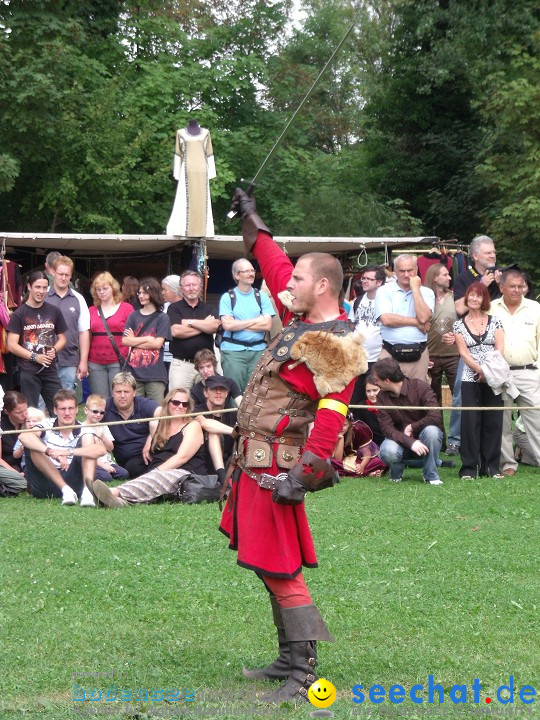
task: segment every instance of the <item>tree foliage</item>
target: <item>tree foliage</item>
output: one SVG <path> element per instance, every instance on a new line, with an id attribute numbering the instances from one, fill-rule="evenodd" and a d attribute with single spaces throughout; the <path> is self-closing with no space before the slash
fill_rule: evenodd
<path id="1" fill-rule="evenodd" d="M 0 72 L 2 143 L 0 147 L 0 228 L 13 231 L 163 232 L 173 203 L 175 184 L 171 174 L 175 131 L 191 118 L 211 129 L 218 174 L 211 187 L 217 232 L 228 232 L 224 219 L 235 183 L 253 176 L 347 28 L 355 21 L 355 28 L 266 169 L 257 191 L 259 206 L 270 226 L 279 234 L 332 235 L 435 234 L 467 241 L 480 232 L 491 232 L 503 256 L 534 264 L 526 250 L 540 240 L 538 57 L 538 10 L 533 0 L 299 0 L 302 20 L 291 25 L 293 0 L 4 0 L 0 5 Z"/>

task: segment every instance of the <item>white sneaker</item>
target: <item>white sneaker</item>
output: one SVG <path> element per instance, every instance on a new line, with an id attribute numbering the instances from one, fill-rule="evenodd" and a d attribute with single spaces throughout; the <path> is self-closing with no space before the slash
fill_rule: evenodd
<path id="1" fill-rule="evenodd" d="M 424 482 L 431 485 L 442 485 L 444 484 L 442 480 L 439 478 L 431 480 L 426 480 L 428 479 L 424 478 Z"/>
<path id="2" fill-rule="evenodd" d="M 65 486 L 62 490 L 62 494 L 63 498 L 62 500 L 62 504 L 67 506 L 76 505 L 78 501 L 77 495 L 73 489 L 69 486 Z"/>
<path id="3" fill-rule="evenodd" d="M 96 507 L 96 504 L 90 492 L 87 487 L 84 487 L 81 495 L 80 504 L 81 507 Z"/>

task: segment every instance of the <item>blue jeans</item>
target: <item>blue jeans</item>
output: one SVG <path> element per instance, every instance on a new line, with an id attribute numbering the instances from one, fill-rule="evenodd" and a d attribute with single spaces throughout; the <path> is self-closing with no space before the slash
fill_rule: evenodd
<path id="1" fill-rule="evenodd" d="M 77 367 L 75 366 L 66 366 L 64 367 L 58 367 L 58 376 L 63 388 L 66 389 L 75 391 L 77 386 L 77 379 L 76 375 Z"/>
<path id="2" fill-rule="evenodd" d="M 428 426 L 421 431 L 418 439 L 430 449 L 427 455 L 419 457 L 415 452 L 404 447 L 394 441 L 386 438 L 381 445 L 380 450 L 380 454 L 381 460 L 389 466 L 390 478 L 394 480 L 398 480 L 402 478 L 406 459 L 407 460 L 413 459 L 422 461 L 423 465 L 423 475 L 424 479 L 429 481 L 439 479 L 437 460 L 438 460 L 442 445 L 443 435 L 442 431 L 436 426 Z"/>
<path id="3" fill-rule="evenodd" d="M 449 433 L 448 431 L 447 445 L 454 445 L 459 447 L 461 443 L 461 411 L 457 410 L 452 410 L 450 414 Z M 462 358 L 460 357 L 455 380 L 454 388 L 452 396 L 452 407 L 459 407 L 462 405 L 461 388 L 463 372 L 465 364 Z"/>

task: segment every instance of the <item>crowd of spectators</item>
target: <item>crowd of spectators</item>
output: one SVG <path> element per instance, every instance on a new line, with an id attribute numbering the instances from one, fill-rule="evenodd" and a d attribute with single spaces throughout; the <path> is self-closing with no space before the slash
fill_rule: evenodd
<path id="1" fill-rule="evenodd" d="M 125 277 L 122 284 L 108 272 L 97 273 L 91 284 L 92 306 L 72 286 L 73 260 L 58 253 L 50 253 L 44 270 L 29 273 L 24 301 L 12 314 L 7 329 L 7 348 L 17 359 L 20 390 L 9 390 L 3 398 L 0 450 L 0 486 L 6 495 L 28 490 L 35 498 L 59 497 L 64 505 L 119 507 L 174 496 L 180 478 L 187 473 L 216 474 L 222 483 L 233 451 L 237 407 L 277 318 L 270 296 L 254 287 L 255 269 L 247 258 L 232 264 L 233 286 L 215 305 L 202 299 L 203 278 L 193 269 L 161 279 Z M 540 406 L 540 310 L 529 277 L 517 268 L 497 269 L 493 240 L 482 235 L 470 244 L 471 265 L 452 281 L 446 262 L 432 264 L 421 281 L 415 256 L 407 253 L 395 258 L 393 274 L 381 266 L 367 265 L 354 283 L 349 317 L 363 337 L 369 368 L 356 382 L 349 415 L 332 461 L 342 475 L 381 477 L 385 473 L 392 482 L 402 481 L 405 467 L 420 467 L 426 484 L 441 485 L 438 467 L 455 465 L 439 455 L 461 456 L 461 478 L 514 476 L 520 461 L 540 467 L 540 413 L 525 408 Z M 443 377 L 450 388 L 453 409 L 447 438 L 441 410 Z M 83 423 L 76 420 L 81 382 L 83 387 Z M 512 431 L 514 403 L 523 409 Z M 108 484 L 113 480 L 126 481 L 114 488 Z"/>

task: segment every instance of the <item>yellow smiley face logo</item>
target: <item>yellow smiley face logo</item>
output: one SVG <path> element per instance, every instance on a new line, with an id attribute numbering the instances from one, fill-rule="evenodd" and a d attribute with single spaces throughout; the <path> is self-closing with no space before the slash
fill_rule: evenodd
<path id="1" fill-rule="evenodd" d="M 336 690 L 333 684 L 324 678 L 320 678 L 311 685 L 308 691 L 308 698 L 312 705 L 319 708 L 325 708 L 330 706 L 336 699 Z"/>

